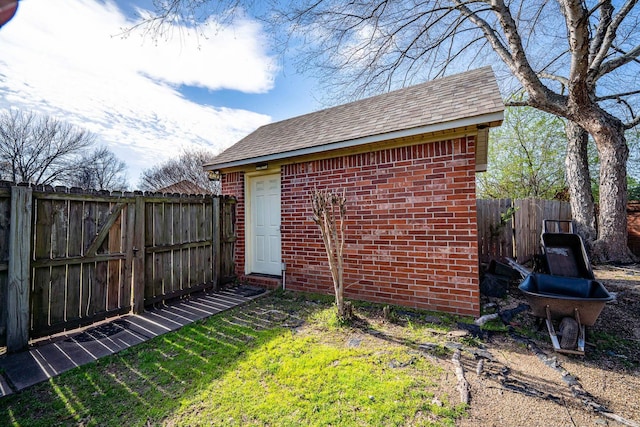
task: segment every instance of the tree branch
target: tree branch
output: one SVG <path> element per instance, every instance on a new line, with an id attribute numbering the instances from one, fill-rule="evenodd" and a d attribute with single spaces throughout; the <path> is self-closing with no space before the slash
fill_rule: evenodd
<path id="1" fill-rule="evenodd" d="M 604 46 L 603 46 L 607 32 L 610 27 L 614 9 L 610 0 L 603 0 L 589 12 L 589 16 L 593 15 L 597 9 L 600 9 L 600 20 L 597 29 L 590 46 L 589 57 L 589 63 L 590 69 L 597 69 L 602 61 L 602 59 L 608 50 L 608 48 L 604 49 L 604 55 L 602 52 Z M 595 62 L 597 58 L 599 62 Z"/>
<path id="2" fill-rule="evenodd" d="M 532 107 L 532 105 L 527 101 L 507 101 L 509 102 L 505 102 L 505 106 L 510 107 Z"/>
<path id="3" fill-rule="evenodd" d="M 557 113 L 564 112 L 564 97 L 554 93 L 542 83 L 528 61 L 516 23 L 513 18 L 508 7 L 503 0 L 495 0 L 492 4 L 492 10 L 498 19 L 508 43 L 508 49 L 497 36 L 496 30 L 489 25 L 487 21 L 483 19 L 476 13 L 470 10 L 462 0 L 454 0 L 457 9 L 476 25 L 482 31 L 492 47 L 530 95 L 530 104 Z"/>
<path id="4" fill-rule="evenodd" d="M 640 114 L 639 116 L 634 117 L 632 121 L 623 124 L 625 130 L 631 129 L 640 124 Z"/>
<path id="5" fill-rule="evenodd" d="M 592 47 L 593 58 L 589 60 L 589 73 L 594 80 L 613 70 L 603 72 L 602 65 L 607 56 L 610 49 L 616 37 L 618 29 L 621 24 L 639 0 L 627 0 L 618 13 L 612 18 L 610 22 L 607 22 L 606 31 L 602 39 L 595 38 L 597 44 Z M 606 14 L 612 13 L 612 10 L 608 10 L 609 6 L 607 0 L 603 5 L 608 9 L 604 9 L 603 13 L 606 19 Z"/>
<path id="6" fill-rule="evenodd" d="M 630 51 L 616 58 L 606 62 L 602 64 L 596 76 L 599 78 L 606 74 L 611 72 L 620 67 L 626 64 L 636 60 L 640 55 L 640 45 L 637 45 Z"/>
<path id="7" fill-rule="evenodd" d="M 622 97 L 640 94 L 640 90 L 636 90 L 634 91 L 626 92 L 609 95 L 597 97 L 595 99 L 597 102 L 602 101 L 610 100 L 614 100 L 618 99 Z"/>
<path id="8" fill-rule="evenodd" d="M 589 67 L 588 61 L 585 61 L 589 54 L 589 39 L 590 41 L 588 12 L 582 1 L 578 0 L 562 0 L 560 3 L 564 14 L 567 28 L 569 32 L 568 37 L 569 47 L 571 54 L 571 61 L 569 73 L 568 100 L 570 104 L 577 105 L 587 105 L 591 103 L 589 96 L 591 85 L 587 78 Z"/>

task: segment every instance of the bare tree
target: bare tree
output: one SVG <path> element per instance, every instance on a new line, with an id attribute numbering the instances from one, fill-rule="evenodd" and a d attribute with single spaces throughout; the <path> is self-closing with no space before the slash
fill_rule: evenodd
<path id="1" fill-rule="evenodd" d="M 17 110 L 0 111 L 0 173 L 3 179 L 18 183 L 43 184 L 60 184 L 65 182 L 73 171 L 78 159 L 83 153 L 85 149 L 93 144 L 94 136 L 87 131 L 48 116 L 41 116 L 31 112 L 25 112 Z"/>
<path id="2" fill-rule="evenodd" d="M 524 0 L 509 2 L 503 0 L 483 1 L 444 0 L 421 3 L 381 1 L 344 3 L 336 1 L 307 2 L 287 15 L 300 29 L 312 27 L 316 39 L 314 56 L 305 59 L 322 58 L 315 66 L 326 64 L 331 72 L 357 82 L 356 90 L 370 91 L 427 76 L 443 74 L 458 67 L 485 62 L 489 52 L 501 59 L 511 77 L 512 90 L 525 94 L 525 99 L 511 105 L 530 106 L 566 118 L 591 134 L 597 146 L 600 162 L 600 211 L 598 225 L 599 236 L 593 247 L 596 261 L 628 261 L 633 258 L 627 247 L 626 209 L 627 195 L 626 165 L 628 150 L 625 139 L 625 130 L 637 125 L 640 121 L 633 108 L 640 93 L 637 58 L 640 52 L 639 12 L 635 0 L 629 0 L 616 9 L 611 1 L 588 2 L 575 0 L 533 2 Z M 568 156 L 568 169 L 583 167 L 584 155 L 580 144 L 577 157 Z M 578 187 L 571 193 L 590 194 Z M 618 105 L 628 109 L 626 114 Z"/>
<path id="3" fill-rule="evenodd" d="M 312 219 L 319 227 L 327 255 L 329 267 L 334 285 L 334 290 L 338 315 L 341 319 L 348 319 L 352 317 L 352 312 L 351 305 L 344 302 L 344 260 L 345 230 L 346 198 L 344 192 L 340 194 L 328 191 L 316 190 L 311 193 L 312 214 L 313 213 Z"/>
<path id="4" fill-rule="evenodd" d="M 64 183 L 69 186 L 74 186 L 89 189 L 119 191 L 123 191 L 128 187 L 127 176 L 127 166 L 124 162 L 117 158 L 115 154 L 106 147 L 102 146 L 89 153 L 82 156 L 68 180 Z"/>
<path id="5" fill-rule="evenodd" d="M 301 38 L 298 59 L 301 67 L 316 72 L 334 89 L 334 93 L 363 96 L 450 73 L 465 68 L 490 63 L 496 65 L 506 94 L 521 93 L 525 98 L 510 105 L 533 107 L 567 119 L 590 134 L 594 139 L 600 159 L 598 237 L 593 246 L 596 261 L 630 261 L 633 257 L 627 247 L 626 205 L 627 199 L 626 163 L 629 153 L 624 131 L 638 125 L 640 117 L 636 112 L 640 99 L 640 7 L 637 0 L 628 0 L 615 3 L 611 0 L 546 0 L 542 1 L 518 0 L 347 1 L 337 0 L 299 0 L 277 15 L 270 11 L 266 18 L 285 25 Z M 577 135 L 567 153 L 567 174 L 572 198 L 582 198 L 574 207 L 575 211 L 589 210 L 590 193 L 583 184 L 589 172 L 584 169 L 583 138 L 570 129 L 568 135 Z M 174 17 L 199 5 L 190 0 L 169 0 L 160 7 Z M 210 0 L 202 3 L 219 8 L 230 2 Z M 291 40 L 292 33 L 284 34 L 286 40 Z"/>
<path id="6" fill-rule="evenodd" d="M 196 185 L 189 188 L 200 188 L 210 193 L 219 194 L 220 190 L 219 182 L 215 181 L 210 181 L 207 174 L 203 169 L 203 164 L 210 162 L 214 156 L 213 152 L 203 149 L 185 149 L 179 157 L 154 166 L 143 171 L 140 177 L 139 184 L 140 189 L 148 191 L 157 191 L 186 181 Z"/>

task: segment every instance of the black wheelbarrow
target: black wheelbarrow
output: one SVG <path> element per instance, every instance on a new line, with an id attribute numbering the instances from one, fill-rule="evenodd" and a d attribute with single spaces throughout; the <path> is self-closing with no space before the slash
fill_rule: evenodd
<path id="1" fill-rule="evenodd" d="M 585 326 L 592 326 L 599 316 L 605 304 L 614 299 L 600 282 L 589 279 L 564 277 L 537 273 L 532 273 L 519 285 L 519 289 L 523 292 L 530 306 L 534 316 L 545 319 L 551 340 L 555 350 L 559 352 L 577 354 L 584 354 L 585 340 Z M 561 320 L 560 330 L 564 330 L 560 341 L 553 325 L 553 320 Z M 572 326 L 567 319 L 574 319 L 577 337 L 570 337 L 568 332 Z"/>
<path id="2" fill-rule="evenodd" d="M 548 274 L 535 273 L 529 274 L 519 286 L 528 301 L 534 316 L 544 319 L 555 351 L 574 354 L 584 354 L 585 340 L 585 326 L 592 326 L 599 316 L 605 304 L 613 299 L 602 283 L 596 281 L 581 238 L 574 231 L 572 221 L 544 220 L 541 238 L 542 249 L 546 262 Z M 560 320 L 560 340 L 552 322 Z M 557 232 L 549 232 L 549 224 L 555 224 Z M 562 232 L 563 227 L 568 230 Z"/>

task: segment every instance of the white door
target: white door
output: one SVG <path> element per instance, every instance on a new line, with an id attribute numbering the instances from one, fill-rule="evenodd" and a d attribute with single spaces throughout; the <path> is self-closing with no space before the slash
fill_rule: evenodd
<path id="1" fill-rule="evenodd" d="M 250 211 L 250 237 L 248 242 L 250 246 L 249 251 L 249 273 L 257 273 L 275 275 L 281 275 L 281 250 L 280 227 L 281 223 L 280 186 L 280 175 L 267 175 L 249 178 L 251 204 Z"/>

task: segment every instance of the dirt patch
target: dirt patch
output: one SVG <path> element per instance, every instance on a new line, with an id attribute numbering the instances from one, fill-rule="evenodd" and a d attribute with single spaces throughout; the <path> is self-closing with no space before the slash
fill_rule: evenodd
<path id="1" fill-rule="evenodd" d="M 471 386 L 471 403 L 468 418 L 460 421 L 460 426 L 499 426 L 516 425 L 539 426 L 559 425 L 568 426 L 597 425 L 640 425 L 640 265 L 621 267 L 600 267 L 595 269 L 594 274 L 616 298 L 604 308 L 595 325 L 587 329 L 587 346 L 585 356 L 567 356 L 554 352 L 546 330 L 541 323 L 527 312 L 512 319 L 513 333 L 497 333 L 483 343 L 495 360 L 485 361 L 481 374 L 476 373 L 478 360 L 474 357 L 467 357 L 465 363 L 467 378 Z M 524 301 L 516 285 L 511 285 L 507 298 L 494 301 L 503 309 L 517 306 Z"/>

